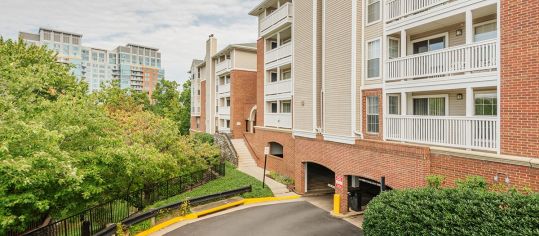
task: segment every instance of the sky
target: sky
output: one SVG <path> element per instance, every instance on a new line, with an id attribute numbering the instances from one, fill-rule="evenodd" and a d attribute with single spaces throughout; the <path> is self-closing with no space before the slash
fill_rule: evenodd
<path id="1" fill-rule="evenodd" d="M 82 34 L 82 45 L 87 46 L 112 50 L 117 46 L 132 43 L 159 48 L 162 54 L 162 66 L 165 70 L 165 79 L 180 82 L 186 81 L 188 77 L 187 73 L 193 59 L 202 59 L 205 52 L 205 42 L 210 34 L 214 34 L 218 41 L 218 49 L 222 49 L 229 44 L 256 42 L 257 36 L 257 18 L 247 13 L 262 0 L 0 0 L 0 36 L 13 39 L 17 38 L 20 31 L 32 33 L 37 33 L 40 27 L 50 28 L 58 30 Z"/>

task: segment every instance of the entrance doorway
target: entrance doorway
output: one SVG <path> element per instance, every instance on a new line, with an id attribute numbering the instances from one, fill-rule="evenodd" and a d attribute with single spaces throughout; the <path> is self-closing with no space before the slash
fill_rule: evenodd
<path id="1" fill-rule="evenodd" d="M 305 163 L 306 173 L 306 184 L 305 188 L 307 194 L 315 194 L 319 195 L 326 194 L 333 194 L 335 191 L 333 187 L 331 187 L 335 185 L 335 173 L 326 167 L 318 164 L 308 162 L 310 163 Z"/>

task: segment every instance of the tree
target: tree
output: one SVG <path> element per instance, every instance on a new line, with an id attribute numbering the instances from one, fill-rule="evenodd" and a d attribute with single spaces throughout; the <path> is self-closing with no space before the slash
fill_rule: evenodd
<path id="1" fill-rule="evenodd" d="M 190 80 L 183 84 L 183 89 L 181 93 L 178 90 L 178 84 L 173 81 L 162 80 L 159 83 L 153 95 L 154 104 L 151 109 L 155 113 L 175 121 L 181 134 L 185 135 L 189 134 L 190 122 L 190 109 L 191 105 L 190 98 Z"/>
<path id="2" fill-rule="evenodd" d="M 181 93 L 180 100 L 182 106 L 181 107 L 180 130 L 183 134 L 187 134 L 189 133 L 191 114 L 191 82 L 192 81 L 188 80 L 183 84 L 183 89 Z"/>

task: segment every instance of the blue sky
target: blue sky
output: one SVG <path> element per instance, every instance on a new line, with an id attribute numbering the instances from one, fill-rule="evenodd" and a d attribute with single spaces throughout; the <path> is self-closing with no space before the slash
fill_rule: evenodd
<path id="1" fill-rule="evenodd" d="M 204 43 L 209 34 L 215 34 L 219 41 L 219 48 L 223 48 L 230 43 L 240 43 L 255 42 L 257 37 L 257 19 L 247 13 L 262 0 L 82 0 L 0 0 L 0 35 L 5 38 L 16 38 L 20 31 L 35 33 L 41 27 L 50 28 L 83 34 L 82 44 L 86 46 L 108 49 L 112 49 L 119 45 L 130 43 L 140 44 L 159 48 L 162 53 L 162 64 L 166 72 L 166 79 L 181 82 L 186 80 L 191 60 L 195 58 L 202 58 L 204 54 Z"/>

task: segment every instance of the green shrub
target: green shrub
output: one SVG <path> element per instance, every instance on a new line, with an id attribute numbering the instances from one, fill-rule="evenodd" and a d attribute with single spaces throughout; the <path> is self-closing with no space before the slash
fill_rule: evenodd
<path id="1" fill-rule="evenodd" d="M 181 204 L 179 208 L 179 212 L 180 216 L 184 216 L 190 214 L 191 212 L 191 208 L 189 200 L 187 199 L 188 200 L 184 200 Z"/>
<path id="2" fill-rule="evenodd" d="M 273 171 L 270 171 L 269 177 L 274 180 L 278 182 L 288 186 L 290 185 L 294 185 L 294 180 L 286 176 L 285 176 Z"/>
<path id="3" fill-rule="evenodd" d="M 365 213 L 365 220 L 363 226 L 365 235 L 492 235 L 539 235 L 539 194 L 524 195 L 517 193 L 500 193 L 475 190 L 471 188 L 441 189 L 426 188 L 425 189 L 397 190 L 384 192 L 370 202 Z M 477 177 L 467 183 L 466 187 L 477 187 Z"/>
<path id="4" fill-rule="evenodd" d="M 486 180 L 481 176 L 468 176 L 465 180 L 461 180 L 459 179 L 455 181 L 457 188 L 464 189 L 481 190 L 485 191 L 488 190 L 488 184 Z"/>
<path id="5" fill-rule="evenodd" d="M 426 180 L 429 187 L 437 189 L 441 188 L 441 186 L 443 183 L 445 179 L 445 176 L 439 175 L 430 175 L 426 177 Z"/>
<path id="6" fill-rule="evenodd" d="M 202 143 L 213 144 L 214 142 L 214 137 L 212 135 L 205 133 L 195 133 L 194 135 L 193 133 L 193 138 L 197 141 Z"/>

